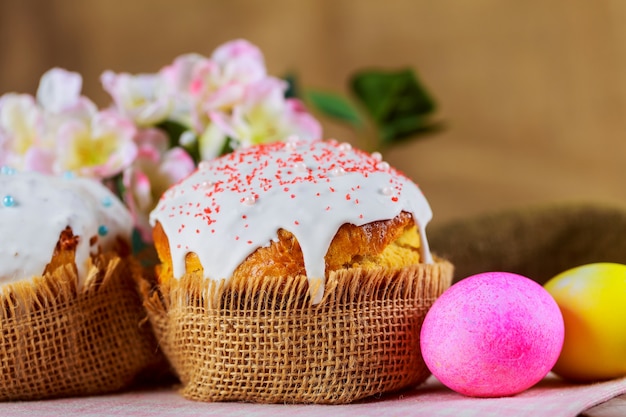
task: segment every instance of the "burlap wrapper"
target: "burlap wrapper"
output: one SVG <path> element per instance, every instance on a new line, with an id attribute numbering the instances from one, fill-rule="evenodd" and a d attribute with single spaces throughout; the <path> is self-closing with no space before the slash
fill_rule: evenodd
<path id="1" fill-rule="evenodd" d="M 419 334 L 426 312 L 437 297 L 451 284 L 453 268 L 447 261 L 439 260 L 435 264 L 412 266 L 397 270 L 376 269 L 367 271 L 354 269 L 331 273 L 327 280 L 323 300 L 317 305 L 311 305 L 307 280 L 305 276 L 276 280 L 266 279 L 249 282 L 237 288 L 189 274 L 159 287 L 153 282 L 144 281 L 142 288 L 144 302 L 161 347 L 182 382 L 181 394 L 188 399 L 204 401 L 240 401 L 266 403 L 316 403 L 339 404 L 419 384 L 430 375 L 420 353 Z"/>
<path id="2" fill-rule="evenodd" d="M 49 274 L 26 281 L 5 285 L 0 292 L 0 400 L 28 400 L 67 396 L 79 396 L 112 392 L 129 386 L 146 370 L 161 360 L 137 290 L 135 277 L 139 271 L 131 260 L 111 255 L 102 255 L 95 258 L 89 267 L 87 283 L 79 289 L 75 268 L 66 265 Z"/>

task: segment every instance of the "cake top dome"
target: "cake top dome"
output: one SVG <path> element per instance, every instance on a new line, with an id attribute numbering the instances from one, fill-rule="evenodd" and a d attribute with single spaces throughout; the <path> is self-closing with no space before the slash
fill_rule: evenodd
<path id="1" fill-rule="evenodd" d="M 332 141 L 301 141 L 291 139 L 286 142 L 279 142 L 244 148 L 214 160 L 202 162 L 194 173 L 165 193 L 150 216 L 151 225 L 159 223 L 168 237 L 174 277 L 179 279 L 185 272 L 185 255 L 190 252 L 195 252 L 203 266 L 205 278 L 228 279 L 247 256 L 276 239 L 278 229 L 287 230 L 295 236 L 301 247 L 310 288 L 318 288 L 312 296 L 314 304 L 321 300 L 325 275 L 324 257 L 338 229 L 344 224 L 349 223 L 358 226 L 375 221 L 392 219 L 404 211 L 412 213 L 422 238 L 422 257 L 427 263 L 432 262 L 424 230 L 432 215 L 431 209 L 418 187 L 405 176 L 389 166 L 378 153 L 370 154 L 352 148 L 349 144 Z"/>
<path id="2" fill-rule="evenodd" d="M 18 172 L 12 168 L 2 167 L 0 171 L 0 233 L 2 240 L 0 247 L 0 284 L 22 280 L 42 275 L 54 252 L 62 232 L 69 226 L 73 235 L 78 237 L 75 255 L 75 262 L 81 284 L 86 278 L 87 260 L 90 255 L 111 248 L 120 237 L 130 240 L 132 229 L 132 218 L 121 202 L 105 187 L 95 180 L 68 176 L 56 177 L 33 172 Z"/>

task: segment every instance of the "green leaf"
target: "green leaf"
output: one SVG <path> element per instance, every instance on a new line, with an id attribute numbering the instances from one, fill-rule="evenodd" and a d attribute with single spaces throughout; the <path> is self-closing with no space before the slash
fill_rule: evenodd
<path id="1" fill-rule="evenodd" d="M 296 75 L 292 73 L 289 73 L 282 77 L 287 83 L 288 87 L 284 94 L 285 98 L 300 98 L 300 89 L 298 79 Z"/>
<path id="2" fill-rule="evenodd" d="M 367 111 L 379 129 L 380 140 L 389 143 L 414 135 L 434 130 L 434 126 L 430 119 L 431 114 L 436 110 L 436 103 L 419 81 L 413 70 L 409 69 L 404 69 L 399 71 L 387 71 L 373 70 L 356 73 L 352 78 L 350 84 L 352 92 Z"/>
<path id="3" fill-rule="evenodd" d="M 408 139 L 417 135 L 423 135 L 440 131 L 445 127 L 443 123 L 425 121 L 418 116 L 416 117 L 411 117 L 395 120 L 394 122 L 386 124 L 380 128 L 379 133 L 380 140 L 385 144 L 389 144 L 399 142 Z"/>
<path id="4" fill-rule="evenodd" d="M 228 154 L 233 152 L 235 149 L 233 146 L 233 140 L 229 137 L 227 137 L 219 154 L 220 156 Z"/>
<path id="5" fill-rule="evenodd" d="M 189 129 L 180 123 L 175 121 L 170 120 L 166 120 L 161 122 L 157 127 L 163 130 L 168 136 L 170 140 L 170 148 L 175 146 L 179 146 L 179 140 L 182 134 Z"/>
<path id="6" fill-rule="evenodd" d="M 361 116 L 357 110 L 349 100 L 338 94 L 319 91 L 306 91 L 306 99 L 320 112 L 326 115 L 351 124 L 356 127 L 360 127 L 364 124 Z"/>
<path id="7" fill-rule="evenodd" d="M 167 120 L 160 123 L 157 127 L 163 130 L 167 135 L 169 139 L 169 148 L 179 146 L 186 150 L 196 164 L 200 161 L 199 146 L 196 136 L 196 140 L 189 144 L 182 144 L 180 140 L 182 135 L 190 130 L 189 128 L 178 122 L 170 120 Z"/>

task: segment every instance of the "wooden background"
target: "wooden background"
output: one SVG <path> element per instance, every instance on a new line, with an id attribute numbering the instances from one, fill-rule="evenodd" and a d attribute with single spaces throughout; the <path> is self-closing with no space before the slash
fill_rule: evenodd
<path id="1" fill-rule="evenodd" d="M 3 0 L 0 4 L 0 94 L 11 91 L 34 93 L 41 73 L 56 65 L 79 72 L 84 76 L 84 93 L 103 106 L 109 103 L 99 84 L 99 75 L 106 69 L 131 72 L 154 72 L 182 53 L 196 52 L 208 55 L 217 45 L 235 38 L 246 38 L 263 49 L 269 71 L 276 76 L 296 70 L 304 86 L 346 92 L 346 82 L 352 72 L 365 67 L 398 68 L 413 66 L 438 100 L 447 131 L 388 150 L 384 158 L 417 181 L 432 204 L 436 223 L 505 208 L 566 201 L 602 202 L 626 206 L 626 1 L 617 0 L 529 0 L 525 1 L 487 0 L 352 0 L 204 0 L 46 0 Z M 325 135 L 356 143 L 363 139 L 345 127 L 324 119 Z"/>

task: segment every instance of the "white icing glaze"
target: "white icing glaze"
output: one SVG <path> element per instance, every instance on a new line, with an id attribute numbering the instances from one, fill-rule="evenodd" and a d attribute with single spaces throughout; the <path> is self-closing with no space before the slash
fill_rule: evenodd
<path id="1" fill-rule="evenodd" d="M 69 225 L 74 235 L 79 237 L 75 260 L 79 278 L 79 285 L 83 284 L 86 277 L 87 260 L 90 255 L 110 248 L 118 237 L 130 239 L 132 228 L 132 218 L 121 202 L 105 187 L 100 183 L 90 179 L 67 176 L 61 177 L 48 176 L 33 172 L 17 172 L 4 166 L 0 171 L 0 234 L 2 241 L 0 245 L 0 284 L 19 281 L 41 275 L 51 258 L 61 233 Z M 97 242 L 93 245 L 89 242 L 93 236 L 98 236 Z"/>
<path id="2" fill-rule="evenodd" d="M 152 225 L 160 223 L 169 240 L 174 278 L 180 278 L 185 272 L 185 254 L 195 252 L 204 268 L 205 277 L 217 280 L 228 279 L 249 254 L 277 239 L 277 230 L 281 228 L 291 232 L 297 239 L 302 249 L 307 276 L 311 285 L 313 303 L 318 303 L 323 295 L 325 272 L 324 257 L 339 227 L 347 223 L 361 225 L 375 221 L 392 219 L 403 211 L 413 214 L 422 238 L 422 256 L 426 263 L 432 262 L 425 233 L 425 227 L 432 217 L 432 212 L 423 194 L 413 182 L 381 160 L 380 154 L 370 155 L 334 141 L 299 142 L 289 141 L 244 148 L 202 165 L 196 172 L 166 192 L 149 218 Z"/>

